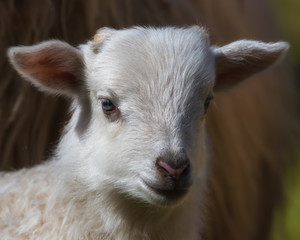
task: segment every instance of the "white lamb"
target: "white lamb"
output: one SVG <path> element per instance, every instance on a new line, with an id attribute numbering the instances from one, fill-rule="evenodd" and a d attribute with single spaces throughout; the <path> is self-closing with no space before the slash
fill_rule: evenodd
<path id="1" fill-rule="evenodd" d="M 209 176 L 209 160 L 206 156 L 205 114 L 213 95 L 213 88 L 218 90 L 227 89 L 253 74 L 265 69 L 280 60 L 288 49 L 288 44 L 283 42 L 269 43 L 242 40 L 222 47 L 210 47 L 207 32 L 201 27 L 177 28 L 135 28 L 120 30 L 105 28 L 99 30 L 92 41 L 76 49 L 64 42 L 52 40 L 30 47 L 19 47 L 11 48 L 8 53 L 12 64 L 22 76 L 44 91 L 67 96 L 72 98 L 72 117 L 65 129 L 63 136 L 51 160 L 33 168 L 0 175 L 0 239 L 49 239 L 152 240 L 190 240 L 201 239 L 200 233 L 205 221 L 203 201 L 205 197 L 206 180 Z"/>

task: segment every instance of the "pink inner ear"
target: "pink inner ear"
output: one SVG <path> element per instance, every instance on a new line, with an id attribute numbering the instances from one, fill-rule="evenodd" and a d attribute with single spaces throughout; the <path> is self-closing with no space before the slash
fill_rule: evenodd
<path id="1" fill-rule="evenodd" d="M 41 84 L 51 88 L 63 90 L 68 90 L 68 89 L 76 87 L 76 86 L 78 82 L 77 78 L 72 74 L 68 72 L 64 72 L 51 69 L 45 70 L 47 69 L 45 69 L 42 74 L 39 72 L 32 72 L 31 75 Z"/>
<path id="2" fill-rule="evenodd" d="M 79 82 L 80 67 L 81 67 L 78 61 L 74 60 L 74 54 L 69 54 L 59 49 L 49 49 L 28 53 L 18 53 L 14 56 L 17 63 L 25 74 L 43 86 L 47 87 L 54 90 L 60 91 L 61 90 L 66 91 L 72 90 L 78 86 Z"/>

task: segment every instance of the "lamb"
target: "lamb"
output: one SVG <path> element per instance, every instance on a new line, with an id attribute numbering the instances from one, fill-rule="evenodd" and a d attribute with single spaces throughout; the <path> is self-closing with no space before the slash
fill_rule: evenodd
<path id="1" fill-rule="evenodd" d="M 201 231 L 205 223 L 205 197 L 210 165 L 205 127 L 205 116 L 213 97 L 213 91 L 224 91 L 237 85 L 247 78 L 279 62 L 290 48 L 286 42 L 268 43 L 245 40 L 237 41 L 222 47 L 210 46 L 208 34 L 204 28 L 194 26 L 183 28 L 166 27 L 162 28 L 148 28 L 136 27 L 120 30 L 105 28 L 98 30 L 93 40 L 75 48 L 64 42 L 56 40 L 51 40 L 29 47 L 13 47 L 7 52 L 11 62 L 19 74 L 43 91 L 72 98 L 72 115 L 52 158 L 43 164 L 32 168 L 0 175 L 0 234 L 3 239 L 78 239 L 125 240 L 143 239 L 148 240 L 185 239 L 189 240 L 202 239 Z"/>

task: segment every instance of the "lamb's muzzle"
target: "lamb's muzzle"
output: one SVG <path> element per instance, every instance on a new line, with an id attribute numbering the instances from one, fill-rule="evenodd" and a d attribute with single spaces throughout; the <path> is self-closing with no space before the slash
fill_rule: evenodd
<path id="1" fill-rule="evenodd" d="M 146 185 L 150 188 L 150 190 L 159 195 L 167 199 L 174 200 L 183 197 L 188 191 L 188 190 L 192 184 L 191 164 L 185 152 L 182 154 L 164 154 L 160 156 L 156 159 L 156 164 L 157 178 L 155 182 L 144 181 Z"/>

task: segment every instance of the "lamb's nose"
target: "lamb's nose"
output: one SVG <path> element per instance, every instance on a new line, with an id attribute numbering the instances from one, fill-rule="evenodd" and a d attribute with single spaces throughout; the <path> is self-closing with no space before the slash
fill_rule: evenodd
<path id="1" fill-rule="evenodd" d="M 166 161 L 166 160 L 160 157 L 158 158 L 157 159 L 157 165 L 162 169 L 174 180 L 178 180 L 181 176 L 189 173 L 190 165 L 189 161 L 187 158 L 183 161 L 182 161 L 178 164 L 171 163 L 170 161 Z"/>

